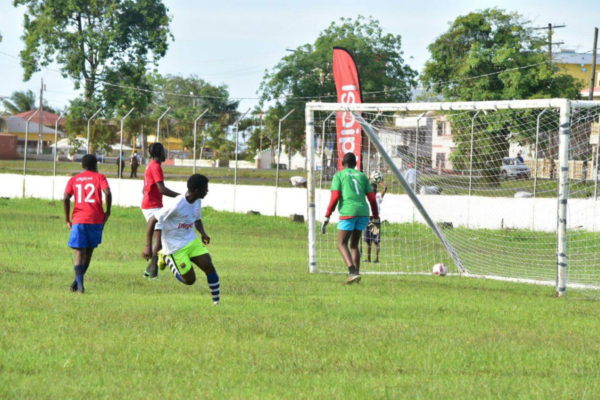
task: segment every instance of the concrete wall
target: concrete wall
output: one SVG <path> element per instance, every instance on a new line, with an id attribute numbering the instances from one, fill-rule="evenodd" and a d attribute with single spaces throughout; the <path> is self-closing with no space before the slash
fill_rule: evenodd
<path id="1" fill-rule="evenodd" d="M 432 195 L 419 195 L 420 199 L 434 220 L 438 222 L 450 222 L 456 227 L 499 229 L 504 228 L 521 228 L 542 231 L 555 231 L 557 203 L 556 199 L 544 198 L 502 198 Z M 307 215 L 307 193 L 305 188 L 280 188 L 276 191 L 274 187 L 268 186 L 233 185 L 210 183 L 209 192 L 203 204 L 218 210 L 232 211 L 244 213 L 251 210 L 258 211 L 264 215 L 274 215 L 277 202 L 277 215 L 284 216 L 295 214 Z M 26 176 L 11 174 L 0 174 L 0 197 L 22 198 L 24 182 L 26 197 L 61 200 L 69 176 Z M 600 202 L 592 199 L 570 199 L 567 220 L 569 228 L 600 232 Z M 382 204 L 382 219 L 392 222 L 424 222 L 406 195 L 397 195 L 387 194 Z M 139 207 L 142 199 L 143 180 L 109 179 L 115 205 Z M 329 201 L 329 190 L 318 190 L 316 194 L 317 218 L 322 219 Z M 179 192 L 185 192 L 185 182 L 168 182 L 168 187 Z M 165 197 L 165 205 L 173 200 Z M 337 213 L 333 213 L 333 220 L 337 219 Z"/>

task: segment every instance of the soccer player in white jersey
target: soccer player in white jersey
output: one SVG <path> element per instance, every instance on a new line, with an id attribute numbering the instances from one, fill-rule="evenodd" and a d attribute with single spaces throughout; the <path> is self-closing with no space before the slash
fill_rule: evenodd
<path id="1" fill-rule="evenodd" d="M 193 174 L 187 181 L 187 192 L 176 197 L 171 205 L 162 209 L 148 220 L 147 231 L 147 243 L 142 256 L 148 259 L 157 254 L 160 248 L 158 243 L 152 243 L 154 230 L 157 223 L 162 224 L 162 250 L 166 264 L 177 279 L 187 285 L 191 285 L 197 280 L 192 264 L 193 263 L 205 273 L 214 304 L 219 304 L 220 298 L 220 286 L 219 277 L 214 267 L 206 246 L 210 243 L 210 238 L 205 231 L 201 218 L 201 201 L 208 192 L 208 179 L 205 175 Z M 194 228 L 200 233 L 201 240 L 195 235 Z M 164 268 L 164 264 L 158 266 Z"/>

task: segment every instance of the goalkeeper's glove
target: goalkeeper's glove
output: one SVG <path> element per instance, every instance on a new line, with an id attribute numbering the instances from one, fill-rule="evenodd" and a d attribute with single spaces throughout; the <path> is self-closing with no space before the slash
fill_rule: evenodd
<path id="1" fill-rule="evenodd" d="M 373 219 L 373 221 L 369 224 L 371 229 L 371 232 L 375 235 L 379 234 L 380 230 L 380 219 L 376 218 L 378 219 Z"/>
<path id="2" fill-rule="evenodd" d="M 326 217 L 323 222 L 321 228 L 321 233 L 324 234 L 326 233 L 326 228 L 329 223 L 329 219 L 330 218 Z"/>

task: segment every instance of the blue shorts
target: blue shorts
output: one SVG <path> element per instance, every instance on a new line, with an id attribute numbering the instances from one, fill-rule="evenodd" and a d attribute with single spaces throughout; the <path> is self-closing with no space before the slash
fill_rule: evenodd
<path id="1" fill-rule="evenodd" d="M 70 233 L 68 246 L 74 249 L 83 248 L 96 248 L 101 242 L 102 238 L 103 226 L 105 224 L 73 224 Z"/>
<path id="2" fill-rule="evenodd" d="M 367 226 L 369 221 L 369 217 L 354 217 L 347 219 L 340 219 L 337 226 L 338 230 L 349 231 L 355 231 L 353 230 L 360 231 L 365 230 Z"/>

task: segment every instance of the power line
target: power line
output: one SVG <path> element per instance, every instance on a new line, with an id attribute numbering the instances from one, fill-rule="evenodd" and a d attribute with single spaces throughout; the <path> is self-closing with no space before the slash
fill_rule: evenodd
<path id="1" fill-rule="evenodd" d="M 252 100 L 262 100 L 262 97 L 240 97 L 218 96 L 203 96 L 185 93 L 170 92 L 156 89 L 124 85 L 112 83 L 101 79 L 96 79 L 95 81 L 104 85 L 117 88 L 137 91 L 140 92 L 192 99 L 227 99 L 231 101 Z M 446 81 L 436 82 L 439 85 L 444 85 L 468 81 L 491 76 L 498 75 L 505 72 L 532 68 L 546 63 L 544 62 L 537 63 L 519 67 L 509 68 L 493 72 L 479 75 Z M 289 102 L 301 102 L 314 99 L 337 99 L 337 94 L 328 93 L 323 95 L 309 96 L 287 96 L 284 94 L 273 98 L 273 100 L 281 100 L 285 99 Z M 390 88 L 382 90 L 363 92 L 363 95 L 369 95 L 402 91 L 406 90 L 406 88 Z M 61 71 L 46 66 L 46 70 L 54 71 L 63 75 Z M 17 57 L 1 51 L 0 54 L 13 58 Z M 550 29 L 545 26 L 531 29 Z M 422 86 L 417 86 L 413 89 L 426 89 Z M 565 26 L 553 26 L 549 24 L 553 28 L 557 28 Z M 82 78 L 91 82 L 91 79 Z M 589 50 L 584 53 L 589 53 Z"/>

